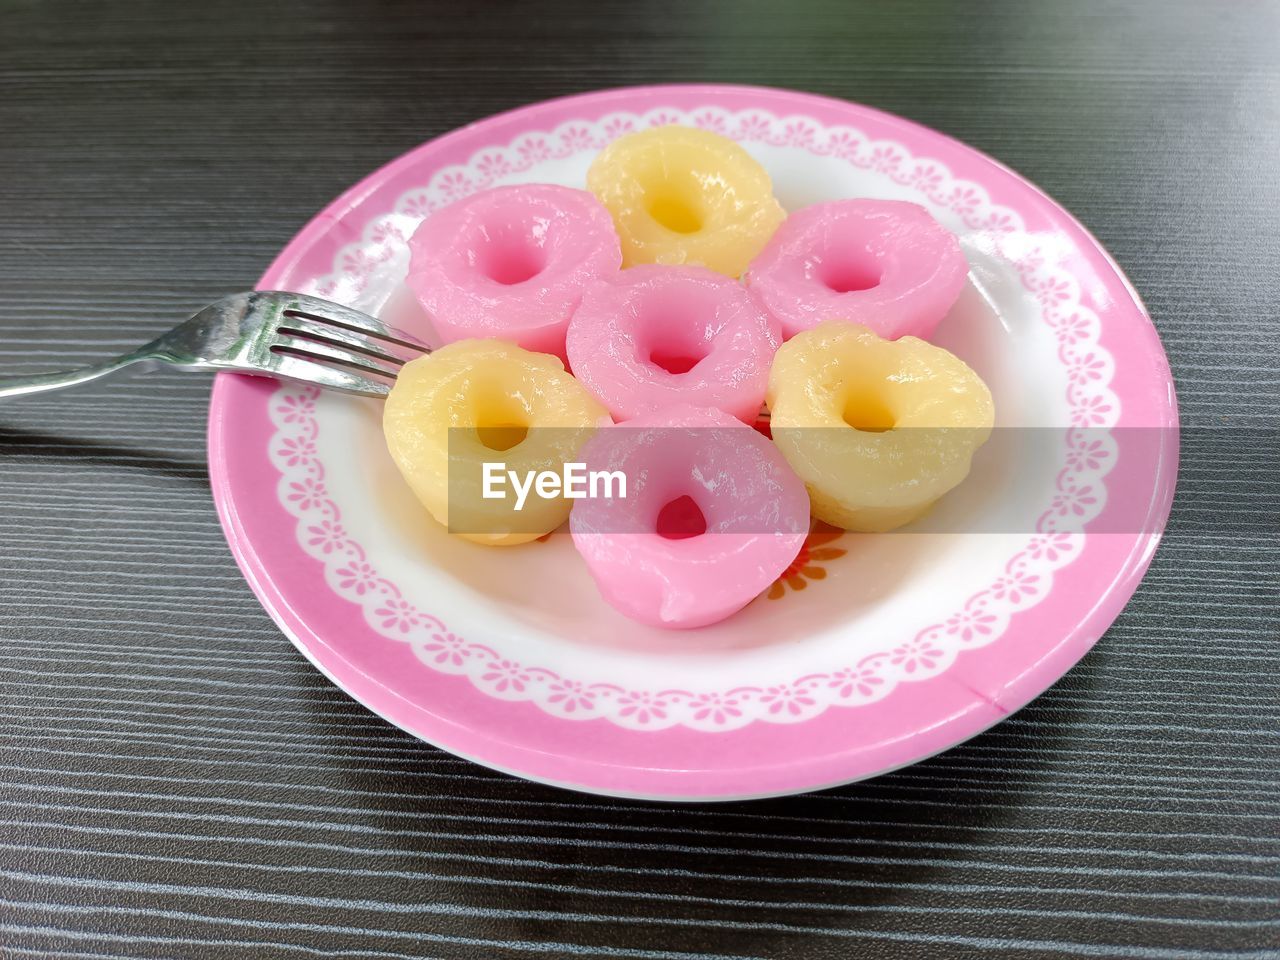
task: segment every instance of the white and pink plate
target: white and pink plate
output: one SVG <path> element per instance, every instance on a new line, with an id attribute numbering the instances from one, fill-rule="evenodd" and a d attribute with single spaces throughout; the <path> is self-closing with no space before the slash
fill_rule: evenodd
<path id="1" fill-rule="evenodd" d="M 612 138 L 651 125 L 686 123 L 732 136 L 765 165 L 787 209 L 836 198 L 871 196 L 918 201 L 958 235 L 971 266 L 970 282 L 936 339 L 974 366 L 994 390 L 1000 427 L 1042 428 L 1053 443 L 987 445 L 969 477 L 911 534 L 859 535 L 817 529 L 788 575 L 739 614 L 711 628 L 666 632 L 627 621 L 602 601 L 567 535 L 503 550 L 452 538 L 419 507 L 385 452 L 377 403 L 232 374 L 218 377 L 210 406 L 209 457 L 214 496 L 230 544 L 253 590 L 288 637 L 338 686 L 390 722 L 453 753 L 525 778 L 601 794 L 664 799 L 716 800 L 796 793 L 865 778 L 933 755 L 992 725 L 1055 683 L 1099 638 L 1135 591 L 1165 525 L 1177 472 L 1177 411 L 1171 376 L 1158 336 L 1133 289 L 1097 240 L 1044 193 L 999 163 L 941 134 L 866 107 L 796 92 L 729 86 L 670 86 L 613 90 L 542 103 L 484 120 L 425 144 L 365 178 L 313 219 L 277 257 L 259 286 L 313 293 L 394 319 L 405 306 L 406 238 L 429 212 L 488 186 L 533 181 L 582 186 L 589 161 Z M 1135 436 L 1145 447 L 1118 485 L 1113 472 Z"/>

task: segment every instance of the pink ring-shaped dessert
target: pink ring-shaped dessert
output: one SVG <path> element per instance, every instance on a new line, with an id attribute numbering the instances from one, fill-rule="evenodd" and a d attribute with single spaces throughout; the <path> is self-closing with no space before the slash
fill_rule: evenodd
<path id="1" fill-rule="evenodd" d="M 566 347 L 571 371 L 619 420 L 626 420 L 679 404 L 716 408 L 749 423 L 757 417 L 766 392 L 770 363 L 781 341 L 779 326 L 735 280 L 702 267 L 640 265 L 589 286 L 569 325 Z"/>
<path id="2" fill-rule="evenodd" d="M 567 324 L 587 283 L 617 271 L 622 263 L 620 246 L 609 212 L 588 192 L 555 185 L 533 184 L 493 188 L 454 203 L 428 216 L 409 240 L 410 266 L 406 281 L 444 343 L 471 338 L 509 340 L 528 350 L 565 357 L 564 341 Z"/>
<path id="3" fill-rule="evenodd" d="M 775 581 L 797 555 L 809 530 L 809 499 L 806 490 L 775 447 L 762 434 L 722 411 L 681 405 L 600 430 L 584 447 L 581 458 L 588 473 L 618 470 L 626 479 L 626 497 L 593 496 L 576 501 L 570 516 L 571 535 L 604 598 L 625 615 L 643 623 L 670 628 L 692 628 L 715 623 L 742 608 Z M 670 520 L 682 530 L 663 529 L 673 511 L 684 514 Z"/>
<path id="4" fill-rule="evenodd" d="M 829 320 L 842 320 L 866 326 L 882 337 L 893 340 L 906 335 L 927 339 L 960 296 L 969 266 L 955 236 L 932 217 L 921 205 L 902 201 L 855 199 L 814 204 L 791 214 L 752 263 L 745 277 L 747 286 L 765 309 L 780 322 L 784 339 Z"/>

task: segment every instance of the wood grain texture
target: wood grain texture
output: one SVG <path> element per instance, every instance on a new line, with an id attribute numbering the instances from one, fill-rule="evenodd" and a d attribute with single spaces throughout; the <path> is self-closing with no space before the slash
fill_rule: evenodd
<path id="1" fill-rule="evenodd" d="M 581 797 L 494 774 L 412 740 L 355 705 L 308 666 L 262 612 L 234 567 L 210 503 L 203 448 L 208 382 L 179 374 L 3 405 L 0 414 L 0 957 L 804 958 L 1099 957 L 1280 957 L 1279 702 L 1280 534 L 1219 508 L 1275 481 L 1275 459 L 1222 454 L 1206 431 L 1186 454 L 1172 530 L 1134 601 L 1094 651 L 1056 687 L 1000 727 L 933 760 L 869 783 L 806 797 L 689 810 Z M 545 97 L 606 86 L 682 80 L 751 82 L 814 90 L 894 111 L 959 137 L 1024 173 L 1075 212 L 1116 255 L 1149 305 L 1170 353 L 1186 423 L 1227 430 L 1243 422 L 1274 429 L 1280 398 L 1280 4 L 1132 2 L 848 5 L 840 2 L 460 3 L 118 3 L 0 0 L 0 361 L 5 372 L 33 372 L 90 359 L 149 337 L 213 298 L 250 286 L 283 243 L 324 203 L 376 165 L 461 123 Z"/>

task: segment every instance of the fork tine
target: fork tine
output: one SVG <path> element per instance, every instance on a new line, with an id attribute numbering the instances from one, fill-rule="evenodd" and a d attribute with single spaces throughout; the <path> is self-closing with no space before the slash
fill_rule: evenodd
<path id="1" fill-rule="evenodd" d="M 368 397 L 385 398 L 390 390 L 390 383 L 361 376 L 354 371 L 338 368 L 300 355 L 275 353 L 269 374 L 278 378 L 325 387 Z"/>
<path id="2" fill-rule="evenodd" d="M 398 351 L 402 354 L 410 352 L 392 345 L 387 345 L 387 349 L 380 349 L 379 343 L 364 335 L 355 333 L 344 327 L 318 323 L 301 315 L 296 314 L 283 317 L 276 331 L 277 342 L 284 338 L 294 341 L 305 348 L 307 344 L 323 344 L 333 347 L 343 348 L 349 352 L 391 365 L 396 370 L 409 360 L 422 354 L 416 353 L 411 356 L 401 356 L 391 351 Z"/>
<path id="3" fill-rule="evenodd" d="M 290 319 L 306 319 L 318 324 L 345 329 L 352 332 L 362 334 L 413 352 L 414 356 L 429 352 L 431 348 L 402 331 L 396 329 L 365 313 L 307 295 L 264 292 L 274 295 L 291 297 L 294 302 L 282 312 L 283 317 Z"/>
<path id="4" fill-rule="evenodd" d="M 269 351 L 272 356 L 290 356 L 301 357 L 316 363 L 350 370 L 358 374 L 386 378 L 394 381 L 400 369 L 396 364 L 383 364 L 372 358 L 355 354 L 344 348 L 334 346 L 307 339 L 298 338 L 291 340 L 282 340 L 271 344 Z"/>

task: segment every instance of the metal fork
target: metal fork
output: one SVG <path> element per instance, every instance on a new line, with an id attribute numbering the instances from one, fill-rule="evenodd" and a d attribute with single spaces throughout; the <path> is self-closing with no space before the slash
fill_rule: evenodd
<path id="1" fill-rule="evenodd" d="M 290 292 L 256 291 L 229 296 L 204 308 L 185 322 L 133 352 L 74 371 L 0 380 L 0 398 L 26 395 L 73 386 L 125 371 L 143 372 L 165 366 L 198 371 L 227 371 L 270 376 L 369 397 L 385 397 L 403 364 L 431 350 L 426 345 L 364 313 L 319 298 Z"/>

